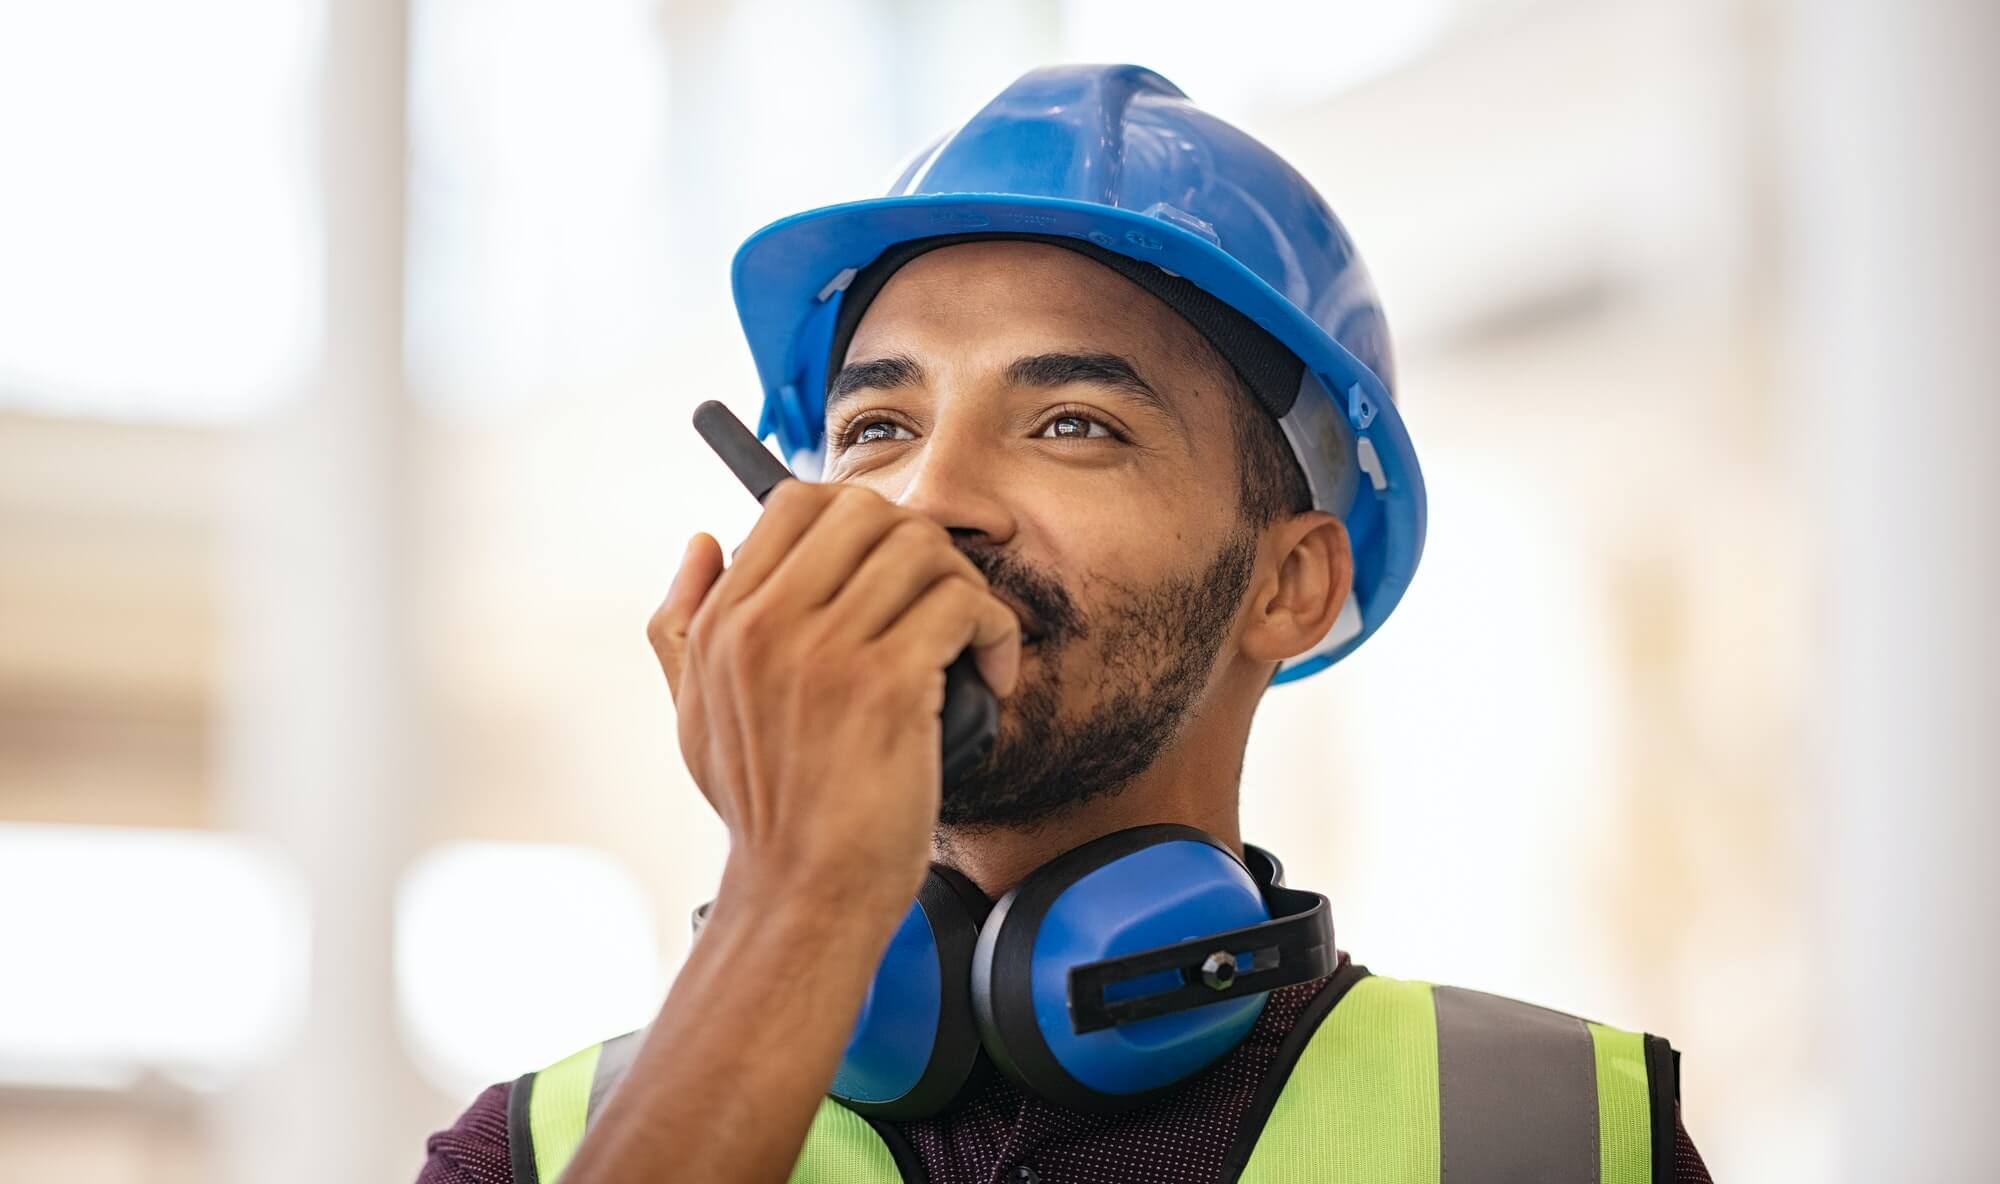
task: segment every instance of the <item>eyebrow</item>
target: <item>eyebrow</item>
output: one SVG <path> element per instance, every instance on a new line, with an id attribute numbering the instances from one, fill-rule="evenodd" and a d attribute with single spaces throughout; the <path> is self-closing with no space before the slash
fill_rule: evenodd
<path id="1" fill-rule="evenodd" d="M 1108 353 L 1076 353 L 1056 352 L 1020 358 L 1010 365 L 1005 377 L 1012 385 L 1050 387 L 1074 383 L 1093 383 L 1123 390 L 1177 422 L 1179 417 L 1159 392 L 1141 378 L 1130 361 L 1119 355 Z"/>
<path id="2" fill-rule="evenodd" d="M 907 354 L 896 354 L 849 364 L 840 370 L 830 385 L 825 403 L 825 410 L 829 415 L 840 402 L 864 389 L 890 389 L 919 386 L 924 382 L 924 371 L 921 364 Z"/>
<path id="3" fill-rule="evenodd" d="M 1046 388 L 1076 383 L 1092 383 L 1121 390 L 1168 419 L 1175 426 L 1185 431 L 1185 424 L 1173 406 L 1139 374 L 1127 357 L 1105 352 L 1052 352 L 1018 358 L 1007 369 L 1004 376 L 1009 385 Z M 907 354 L 895 354 L 845 365 L 830 384 L 824 411 L 830 417 L 839 404 L 866 388 L 882 390 L 920 386 L 926 380 L 922 365 Z"/>

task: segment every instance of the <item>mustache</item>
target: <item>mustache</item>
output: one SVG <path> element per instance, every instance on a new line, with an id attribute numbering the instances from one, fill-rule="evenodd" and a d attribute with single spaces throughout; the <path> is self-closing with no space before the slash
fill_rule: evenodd
<path id="1" fill-rule="evenodd" d="M 1025 609 L 1029 620 L 1024 624 L 1046 644 L 1086 635 L 1085 620 L 1061 580 L 1002 548 L 960 544 L 958 549 L 980 570 L 996 593 Z"/>

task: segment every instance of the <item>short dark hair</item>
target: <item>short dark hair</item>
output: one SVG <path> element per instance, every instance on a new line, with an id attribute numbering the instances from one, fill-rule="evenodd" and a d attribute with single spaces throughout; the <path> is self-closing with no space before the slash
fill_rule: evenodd
<path id="1" fill-rule="evenodd" d="M 1231 409 L 1233 433 L 1239 465 L 1239 510 L 1246 524 L 1259 529 L 1283 517 L 1304 513 L 1314 508 L 1309 485 L 1280 426 L 1231 371 L 1234 400 Z"/>
<path id="2" fill-rule="evenodd" d="M 1239 511 L 1244 524 L 1259 530 L 1282 517 L 1307 512 L 1314 508 L 1310 487 L 1290 445 L 1276 419 L 1267 411 L 1239 372 L 1204 336 L 1189 334 L 1195 345 L 1197 365 L 1222 379 L 1224 392 L 1229 401 L 1233 445 L 1238 459 Z"/>

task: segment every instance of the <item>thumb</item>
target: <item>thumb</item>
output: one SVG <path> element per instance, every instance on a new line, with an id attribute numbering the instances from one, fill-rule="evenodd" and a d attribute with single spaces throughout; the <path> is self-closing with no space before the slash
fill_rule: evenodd
<path id="1" fill-rule="evenodd" d="M 670 691 L 678 702 L 689 629 L 694 616 L 724 568 L 721 546 L 713 537 L 705 533 L 697 533 L 689 541 L 678 570 L 665 597 L 648 622 L 648 637 L 669 683 Z"/>

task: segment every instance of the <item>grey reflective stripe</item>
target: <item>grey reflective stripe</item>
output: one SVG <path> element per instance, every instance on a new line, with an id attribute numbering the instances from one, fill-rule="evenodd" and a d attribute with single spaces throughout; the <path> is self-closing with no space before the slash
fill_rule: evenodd
<path id="1" fill-rule="evenodd" d="M 1440 1184 L 1599 1184 L 1600 1161 L 1594 1047 L 1585 1020 L 1476 991 L 1437 986 L 1434 991 L 1439 1062 Z"/>
<path id="2" fill-rule="evenodd" d="M 586 1130 L 598 1114 L 603 1103 L 628 1072 L 638 1053 L 648 1029 L 643 1028 L 606 1041 L 601 1045 L 591 1084 L 585 1120 Z"/>

